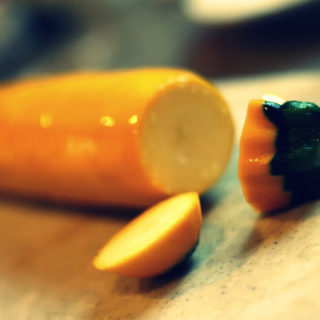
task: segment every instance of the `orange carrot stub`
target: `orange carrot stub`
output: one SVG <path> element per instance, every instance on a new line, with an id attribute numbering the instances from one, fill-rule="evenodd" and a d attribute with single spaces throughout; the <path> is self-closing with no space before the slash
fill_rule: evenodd
<path id="1" fill-rule="evenodd" d="M 191 72 L 172 69 L 142 69 L 137 70 L 106 72 L 90 72 L 61 75 L 39 79 L 24 80 L 16 83 L 4 85 L 0 88 L 0 190 L 35 197 L 43 197 L 51 200 L 94 204 L 147 206 L 169 195 L 185 191 L 204 192 L 218 178 L 226 164 L 230 154 L 232 144 L 233 128 L 227 106 L 220 94 L 212 85 Z"/>
<path id="2" fill-rule="evenodd" d="M 244 195 L 247 200 L 257 211 L 262 212 L 270 211 L 287 206 L 290 201 L 290 193 L 283 190 L 283 177 L 271 175 L 270 170 L 270 163 L 276 152 L 275 145 L 277 129 L 274 125 L 265 115 L 263 111 L 264 100 L 252 100 L 249 104 L 247 114 L 240 141 L 240 151 L 238 167 L 238 173 Z"/>

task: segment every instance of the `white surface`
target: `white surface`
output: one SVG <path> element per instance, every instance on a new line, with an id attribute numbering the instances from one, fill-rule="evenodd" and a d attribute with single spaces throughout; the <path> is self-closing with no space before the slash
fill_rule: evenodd
<path id="1" fill-rule="evenodd" d="M 252 18 L 258 16 L 262 16 L 285 10 L 292 7 L 305 4 L 314 1 L 312 0 L 183 0 L 183 8 L 186 15 L 191 19 L 198 22 L 218 24 L 229 23 L 233 23 Z"/>

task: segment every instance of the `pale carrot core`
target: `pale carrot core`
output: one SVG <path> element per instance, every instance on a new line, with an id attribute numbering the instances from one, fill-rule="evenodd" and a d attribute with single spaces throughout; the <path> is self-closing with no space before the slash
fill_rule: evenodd
<path id="1" fill-rule="evenodd" d="M 148 108 L 142 123 L 139 137 L 142 157 L 143 162 L 154 184 L 169 193 L 176 193 L 188 191 L 202 192 L 207 189 L 215 182 L 222 172 L 229 158 L 232 146 L 233 134 L 232 124 L 226 103 L 211 87 L 194 82 L 182 82 L 176 83 L 163 89 L 153 100 Z"/>

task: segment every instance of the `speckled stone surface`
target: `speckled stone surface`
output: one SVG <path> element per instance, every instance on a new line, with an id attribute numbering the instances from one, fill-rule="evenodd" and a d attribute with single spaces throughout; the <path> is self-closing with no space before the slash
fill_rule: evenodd
<path id="1" fill-rule="evenodd" d="M 5 198 L 0 198 L 0 319 L 31 320 L 59 319 L 78 320 L 104 319 L 108 320 L 151 319 L 163 320 L 168 319 L 200 320 L 217 319 L 320 319 L 320 306 L 318 299 L 320 292 L 320 203 L 312 203 L 275 215 L 263 216 L 255 214 L 243 197 L 237 177 L 237 146 L 233 158 L 226 172 L 218 184 L 203 197 L 204 224 L 199 245 L 191 260 L 170 273 L 159 278 L 142 280 L 122 277 L 97 271 L 92 266 L 91 261 L 95 254 L 111 235 L 121 228 L 136 213 L 109 209 L 85 208 L 66 208 Z M 319 74 L 305 74 L 277 75 L 259 78 L 217 83 L 231 105 L 236 123 L 238 140 L 248 100 L 269 91 L 289 99 L 303 99 L 320 103 Z"/>

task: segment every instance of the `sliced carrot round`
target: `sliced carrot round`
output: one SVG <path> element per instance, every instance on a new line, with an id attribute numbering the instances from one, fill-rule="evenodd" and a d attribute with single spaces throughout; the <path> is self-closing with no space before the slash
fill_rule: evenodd
<path id="1" fill-rule="evenodd" d="M 173 197 L 163 201 L 145 211 L 112 237 L 108 243 L 103 248 L 94 260 L 94 265 L 97 269 L 109 271 L 121 275 L 135 277 L 152 277 L 163 273 L 170 269 L 178 263 L 183 260 L 186 254 L 191 251 L 196 244 L 199 238 L 202 221 L 201 209 L 198 194 L 194 192 L 188 192 Z"/>

